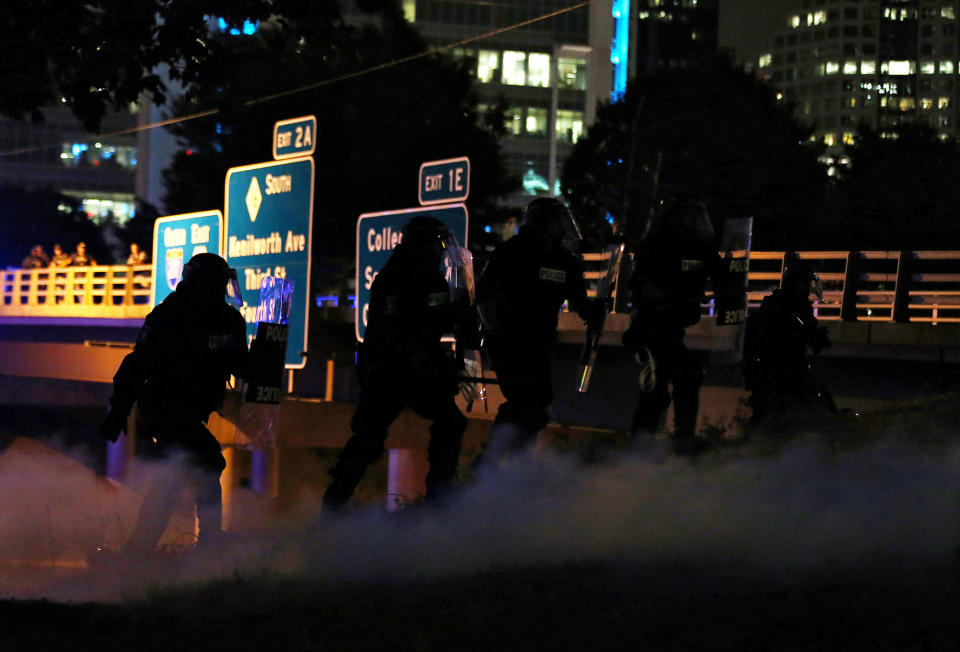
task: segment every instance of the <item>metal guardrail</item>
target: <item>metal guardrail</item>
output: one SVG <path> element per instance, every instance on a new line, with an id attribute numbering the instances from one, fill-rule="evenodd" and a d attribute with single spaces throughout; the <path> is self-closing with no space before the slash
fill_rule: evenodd
<path id="1" fill-rule="evenodd" d="M 143 318 L 150 311 L 152 298 L 152 265 L 127 266 L 123 265 L 32 269 L 9 269 L 0 271 L 0 316 L 23 317 Z"/>
<path id="2" fill-rule="evenodd" d="M 816 314 L 820 320 L 928 323 L 960 323 L 960 251 L 802 251 L 796 255 L 821 276 L 823 299 L 814 303 Z M 152 265 L 112 266 L 51 268 L 30 270 L 8 269 L 0 272 L 0 316 L 48 317 L 143 318 L 151 309 L 152 285 Z M 750 256 L 750 270 L 748 276 L 748 306 L 754 308 L 780 284 L 786 251 L 753 251 Z M 595 287 L 604 272 L 609 253 L 583 254 L 588 295 L 595 296 Z M 705 314 L 712 314 L 712 300 L 703 305 Z M 619 287 L 626 287 L 627 277 L 622 275 Z"/>
<path id="3" fill-rule="evenodd" d="M 807 251 L 796 254 L 820 275 L 823 288 L 823 300 L 814 302 L 816 314 L 822 320 L 863 321 L 868 322 L 960 323 L 960 251 Z M 748 284 L 748 304 L 754 307 L 779 284 L 783 269 L 785 252 L 752 252 Z"/>
<path id="4" fill-rule="evenodd" d="M 819 274 L 823 288 L 823 300 L 813 299 L 815 313 L 819 319 L 829 321 L 924 323 L 934 325 L 942 323 L 960 323 L 960 251 L 801 251 L 797 256 Z M 764 297 L 780 286 L 786 251 L 753 251 L 750 255 L 750 270 L 748 274 L 748 308 L 758 308 Z M 590 263 L 596 266 L 605 261 L 603 254 L 584 255 L 588 288 L 600 278 L 600 272 L 589 272 Z M 713 298 L 709 296 L 702 308 L 705 315 L 713 315 Z"/>

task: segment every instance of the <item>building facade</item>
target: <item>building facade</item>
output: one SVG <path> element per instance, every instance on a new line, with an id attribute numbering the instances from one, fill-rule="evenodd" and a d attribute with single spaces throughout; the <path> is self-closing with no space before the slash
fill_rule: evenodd
<path id="1" fill-rule="evenodd" d="M 99 224 L 111 217 L 122 224 L 134 214 L 136 178 L 139 162 L 136 135 L 108 135 L 129 129 L 137 125 L 139 109 L 132 106 L 129 111 L 110 114 L 104 119 L 101 136 L 91 136 L 66 107 L 53 106 L 44 110 L 45 121 L 38 123 L 0 118 L 0 185 L 32 189 L 49 188 L 79 200 L 88 216 Z"/>
<path id="2" fill-rule="evenodd" d="M 510 3 L 492 3 L 476 0 L 404 0 L 403 7 L 407 17 L 433 46 L 443 46 L 457 41 L 492 33 L 486 37 L 452 50 L 453 55 L 466 61 L 477 82 L 480 115 L 497 106 L 504 106 L 506 135 L 501 142 L 508 169 L 521 178 L 525 195 L 559 195 L 559 177 L 564 162 L 574 146 L 594 119 L 597 102 L 608 100 L 614 83 L 611 53 L 615 24 L 613 0 L 604 0 L 514 29 L 503 28 L 570 7 L 568 0 L 521 0 Z"/>
<path id="3" fill-rule="evenodd" d="M 635 0 L 637 19 L 635 57 L 637 74 L 646 74 L 658 71 L 682 68 L 697 60 L 711 56 L 717 52 L 718 24 L 718 0 Z"/>
<path id="4" fill-rule="evenodd" d="M 770 36 L 770 50 L 759 57 L 755 67 L 760 76 L 770 80 L 786 100 L 795 102 L 799 118 L 814 127 L 814 137 L 826 145 L 828 153 L 840 152 L 845 144 L 854 143 L 857 126 L 862 122 L 887 137 L 895 137 L 895 127 L 910 122 L 927 125 L 943 138 L 957 137 L 958 31 L 958 0 L 800 0 L 783 16 L 783 28 Z"/>

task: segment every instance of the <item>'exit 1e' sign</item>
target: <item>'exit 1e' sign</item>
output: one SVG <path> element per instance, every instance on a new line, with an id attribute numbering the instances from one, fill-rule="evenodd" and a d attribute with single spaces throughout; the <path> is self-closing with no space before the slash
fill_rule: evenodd
<path id="1" fill-rule="evenodd" d="M 274 127 L 273 142 L 273 160 L 280 160 L 294 157 L 311 155 L 315 152 L 316 134 L 316 116 L 310 115 L 276 122 Z"/>
<path id="2" fill-rule="evenodd" d="M 466 156 L 458 158 L 427 162 L 421 164 L 419 176 L 418 201 L 422 205 L 461 202 L 466 200 L 469 194 L 470 161 Z"/>

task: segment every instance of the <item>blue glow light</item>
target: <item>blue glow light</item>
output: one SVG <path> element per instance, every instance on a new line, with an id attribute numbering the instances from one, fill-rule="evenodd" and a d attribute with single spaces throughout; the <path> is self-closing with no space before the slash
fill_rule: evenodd
<path id="1" fill-rule="evenodd" d="M 627 67 L 629 47 L 629 28 L 630 0 L 614 0 L 612 14 L 615 20 L 615 33 L 611 48 L 611 61 L 614 65 L 613 89 L 611 93 L 611 101 L 617 101 L 622 97 L 626 89 L 627 75 Z"/>
<path id="2" fill-rule="evenodd" d="M 606 213 L 606 220 L 609 224 L 613 224 L 614 222 L 614 218 L 610 213 Z"/>
<path id="3" fill-rule="evenodd" d="M 218 18 L 218 26 L 220 30 L 228 33 L 233 36 L 239 36 L 241 33 L 245 35 L 251 35 L 255 34 L 259 25 L 259 21 L 244 20 L 242 28 L 230 27 L 224 18 Z"/>
<path id="4" fill-rule="evenodd" d="M 491 231 L 492 230 L 490 225 L 485 225 L 484 228 L 484 232 L 486 233 L 490 233 Z"/>

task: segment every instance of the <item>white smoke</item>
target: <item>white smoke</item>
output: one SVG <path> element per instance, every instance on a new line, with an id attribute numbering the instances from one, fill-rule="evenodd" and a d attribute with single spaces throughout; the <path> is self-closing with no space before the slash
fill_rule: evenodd
<path id="1" fill-rule="evenodd" d="M 840 454 L 811 438 L 759 456 L 755 449 L 706 456 L 694 463 L 673 457 L 657 464 L 642 456 L 626 454 L 602 464 L 583 465 L 573 456 L 544 452 L 518 457 L 466 487 L 450 509 L 415 509 L 396 515 L 371 506 L 312 525 L 318 506 L 309 499 L 280 519 L 248 495 L 247 534 L 238 534 L 224 545 L 160 561 L 155 557 L 123 559 L 85 570 L 82 560 L 100 543 L 118 546 L 131 527 L 138 499 L 135 491 L 95 477 L 87 468 L 33 442 L 18 439 L 0 459 L 0 597 L 113 600 L 142 596 L 157 588 L 243 576 L 282 575 L 313 581 L 412 582 L 505 569 L 593 562 L 638 569 L 673 569 L 663 580 L 677 590 L 705 589 L 717 582 L 772 585 L 846 577 L 874 582 L 926 582 L 941 578 L 960 540 L 960 447 L 923 447 L 898 437 Z M 188 537 L 193 524 L 183 517 L 170 531 Z M 676 571 L 696 581 L 676 584 Z"/>

